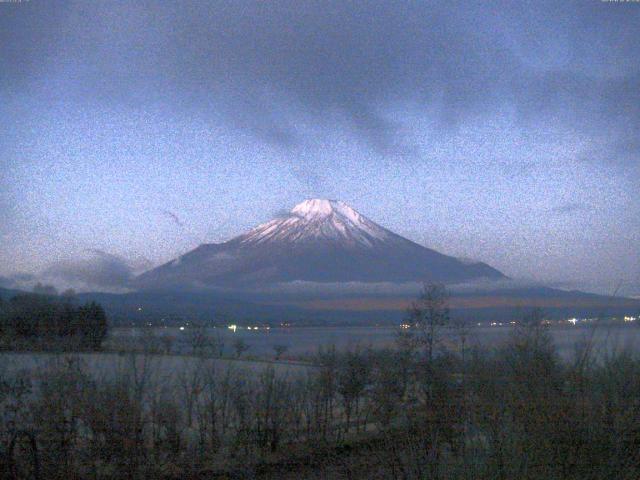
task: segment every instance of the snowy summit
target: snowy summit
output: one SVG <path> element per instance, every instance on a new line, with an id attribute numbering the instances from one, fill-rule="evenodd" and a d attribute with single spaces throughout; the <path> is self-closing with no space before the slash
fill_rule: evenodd
<path id="1" fill-rule="evenodd" d="M 310 199 L 304 201 L 297 205 L 291 210 L 291 214 L 300 216 L 306 218 L 319 218 L 326 217 L 335 213 L 349 218 L 356 223 L 360 218 L 360 214 L 343 202 L 339 201 L 322 199 Z"/>
<path id="2" fill-rule="evenodd" d="M 358 244 L 370 247 L 376 243 L 389 238 L 390 232 L 360 214 L 344 202 L 324 199 L 310 199 L 304 201 L 293 208 L 288 216 L 278 218 L 257 227 L 238 239 L 243 243 L 260 243 L 270 241 L 280 241 L 297 243 L 323 241 L 341 242 L 348 245 L 354 245 Z"/>

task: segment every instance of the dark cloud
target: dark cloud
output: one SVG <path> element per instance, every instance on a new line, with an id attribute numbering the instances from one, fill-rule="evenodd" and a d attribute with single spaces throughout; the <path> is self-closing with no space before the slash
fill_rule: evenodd
<path id="1" fill-rule="evenodd" d="M 579 199 L 595 206 L 588 234 L 576 242 L 599 244 L 597 254 L 584 254 L 580 276 L 600 275 L 592 261 L 615 251 L 622 268 L 636 255 L 625 239 L 637 230 L 638 204 L 631 193 L 640 154 L 640 8 L 634 3 L 573 0 L 524 2 L 470 2 L 302 0 L 177 2 L 71 1 L 61 2 L 22 2 L 17 8 L 0 6 L 0 116 L 7 119 L 0 135 L 0 190 L 1 230 L 6 271 L 40 268 L 50 258 L 93 243 L 93 236 L 106 233 L 114 251 L 141 250 L 156 263 L 199 243 L 237 233 L 272 209 L 275 192 L 292 205 L 305 196 L 367 198 L 363 203 L 389 220 L 392 228 L 431 230 L 443 249 L 499 262 L 508 271 L 523 231 L 536 230 L 522 256 L 537 269 L 557 269 L 558 261 L 539 266 L 536 255 L 545 254 L 550 237 L 563 244 L 561 228 L 551 233 L 539 219 L 576 212 L 583 207 L 569 204 L 553 208 L 555 199 Z M 65 277 L 105 284 L 127 284 L 128 263 L 104 254 L 90 260 L 64 262 L 51 270 Z M 452 217 L 463 218 L 467 245 L 455 251 L 459 237 L 445 233 Z M 520 215 L 523 206 L 536 204 L 546 216 Z M 153 225 L 161 214 L 180 229 Z M 214 202 L 229 204 L 228 214 L 212 208 Z M 170 211 L 178 203 L 185 211 Z"/>
<path id="2" fill-rule="evenodd" d="M 180 228 L 184 228 L 184 224 L 180 218 L 174 213 L 168 210 L 163 210 L 162 213 L 166 216 L 174 223 Z"/>
<path id="3" fill-rule="evenodd" d="M 273 212 L 272 217 L 275 218 L 285 218 L 291 215 L 291 211 L 285 208 L 280 208 Z"/>
<path id="4" fill-rule="evenodd" d="M 126 289 L 134 275 L 134 271 L 127 261 L 121 257 L 96 249 L 87 251 L 88 255 L 82 258 L 65 260 L 52 265 L 44 271 L 41 277 L 64 287 L 72 286 L 81 289 L 90 289 L 94 288 L 106 290 L 113 290 Z"/>
<path id="5" fill-rule="evenodd" d="M 323 127 L 346 126 L 381 155 L 411 150 L 411 139 L 402 139 L 397 130 L 404 120 L 387 113 L 390 106 L 409 102 L 433 118 L 437 127 L 449 130 L 470 116 L 494 113 L 505 107 L 513 108 L 522 122 L 557 121 L 589 134 L 617 127 L 621 143 L 635 137 L 640 119 L 640 85 L 637 64 L 629 59 L 640 57 L 637 39 L 640 9 L 593 2 L 539 2 L 535 5 L 504 2 L 486 2 L 481 5 L 454 2 L 328 1 L 281 0 L 266 4 L 252 1 L 223 2 L 109 3 L 70 3 L 64 8 L 29 5 L 23 10 L 41 9 L 34 18 L 12 13 L 3 22 L 13 22 L 0 39 L 17 61 L 1 76 L 8 83 L 57 73 L 37 70 L 43 57 L 57 63 L 59 76 L 73 71 L 74 93 L 87 100 L 134 105 L 164 103 L 206 118 L 212 108 L 229 123 L 267 142 L 287 148 L 304 141 L 306 118 Z M 28 43 L 22 36 L 26 30 L 30 36 Z"/>
<path id="6" fill-rule="evenodd" d="M 171 222 L 177 226 L 182 235 L 197 243 L 203 243 L 202 239 L 197 235 L 194 234 L 189 227 L 182 219 L 182 218 L 175 213 L 169 210 L 162 210 L 162 214 L 166 216 Z M 135 270 L 144 270 L 152 267 L 152 263 L 148 259 L 143 257 L 136 260 Z"/>

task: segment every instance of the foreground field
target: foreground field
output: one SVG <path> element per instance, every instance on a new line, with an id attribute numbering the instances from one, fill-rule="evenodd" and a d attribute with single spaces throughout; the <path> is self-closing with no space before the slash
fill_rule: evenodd
<path id="1" fill-rule="evenodd" d="M 95 380 L 110 381 L 127 372 L 134 370 L 140 373 L 145 372 L 152 376 L 154 381 L 162 382 L 168 385 L 176 382 L 185 375 L 193 374 L 194 370 L 223 371 L 233 371 L 246 376 L 254 376 L 267 369 L 273 369 L 278 375 L 296 377 L 306 374 L 311 367 L 303 364 L 288 362 L 258 361 L 235 359 L 204 358 L 186 355 L 95 353 L 56 353 L 0 352 L 0 372 L 6 375 L 13 375 L 23 372 L 33 372 L 35 378 L 37 373 L 71 364 L 77 364 Z"/>
<path id="2" fill-rule="evenodd" d="M 463 343 L 443 342 L 433 359 L 422 343 L 398 343 L 394 349 L 325 349 L 314 357 L 314 366 L 154 354 L 3 354 L 0 378 L 0 478 L 197 479 L 417 479 L 575 479 L 636 478 L 640 465 L 640 358 L 637 353 L 620 351 L 597 357 L 595 341 L 577 343 L 571 361 L 561 359 L 549 328 L 534 325 L 514 330 L 500 346 L 486 351 Z"/>

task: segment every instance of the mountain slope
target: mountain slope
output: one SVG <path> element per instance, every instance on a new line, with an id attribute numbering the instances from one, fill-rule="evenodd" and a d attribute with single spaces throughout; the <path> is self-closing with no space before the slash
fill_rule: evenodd
<path id="1" fill-rule="evenodd" d="M 245 288 L 292 281 L 327 282 L 396 282 L 419 281 L 458 282 L 482 278 L 496 279 L 505 278 L 500 272 L 483 263 L 470 264 L 421 246 L 382 227 L 358 213 L 343 202 L 315 199 L 301 202 L 287 215 L 258 226 L 247 233 L 220 244 L 203 245 L 171 262 L 143 274 L 136 279 L 136 286 L 144 289 L 205 288 L 209 287 L 230 288 Z"/>

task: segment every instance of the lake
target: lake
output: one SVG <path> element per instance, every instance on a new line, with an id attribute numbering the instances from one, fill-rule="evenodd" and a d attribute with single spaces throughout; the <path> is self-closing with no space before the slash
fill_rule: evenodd
<path id="1" fill-rule="evenodd" d="M 320 347 L 328 347 L 333 345 L 339 350 L 349 349 L 357 346 L 378 348 L 394 346 L 399 328 L 391 327 L 342 327 L 293 327 L 252 330 L 238 328 L 234 331 L 224 327 L 210 328 L 205 329 L 205 335 L 211 340 L 222 341 L 226 355 L 233 355 L 233 344 L 240 338 L 248 347 L 244 355 L 257 359 L 274 358 L 275 346 L 285 346 L 287 350 L 282 358 L 296 358 L 305 357 L 318 351 Z M 599 354 L 609 353 L 626 349 L 640 352 L 640 327 L 635 324 L 610 324 L 598 325 L 589 324 L 579 325 L 561 325 L 548 327 L 554 342 L 561 356 L 569 360 L 578 345 L 592 338 L 595 352 Z M 188 326 L 183 330 L 171 327 L 161 328 L 117 328 L 112 331 L 108 344 L 115 348 L 139 345 L 144 338 L 151 335 L 157 339 L 170 338 L 172 351 L 176 353 L 186 353 L 190 351 L 194 333 Z M 468 344 L 489 348 L 496 347 L 507 341 L 514 333 L 515 327 L 511 325 L 501 326 L 473 326 L 468 328 Z M 443 340 L 453 347 L 459 343 L 459 334 L 452 330 L 443 330 Z"/>

